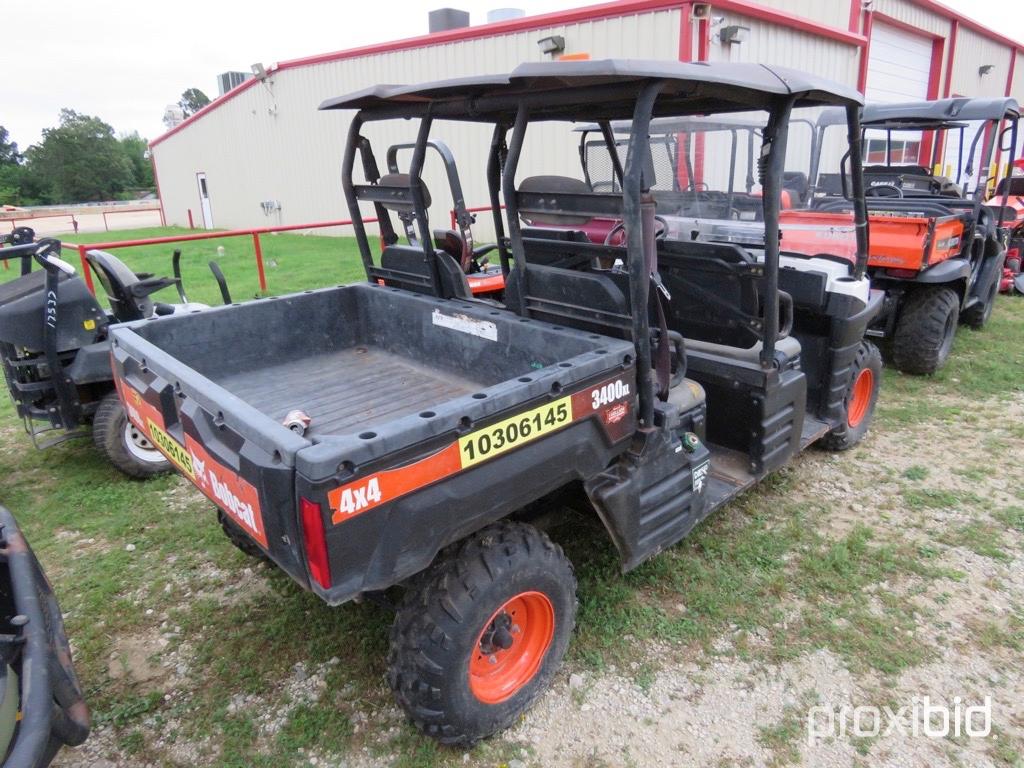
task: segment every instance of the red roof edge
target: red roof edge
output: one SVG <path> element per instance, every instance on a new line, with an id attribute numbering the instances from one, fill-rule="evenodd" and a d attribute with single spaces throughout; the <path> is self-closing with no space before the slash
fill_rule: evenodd
<path id="1" fill-rule="evenodd" d="M 452 30 L 312 56 L 283 61 L 268 68 L 269 73 L 358 57 L 461 41 L 569 23 L 676 8 L 689 9 L 692 0 L 620 0 L 594 5 Z M 812 34 L 816 34 L 863 48 L 867 44 L 864 36 L 848 30 L 819 23 L 762 5 L 750 0 L 712 0 L 711 4 L 716 8 L 774 22 Z M 989 30 L 979 23 L 962 16 L 952 9 L 934 0 L 908 0 L 947 18 L 959 20 L 960 24 L 1017 50 L 1024 50 L 1024 45 Z M 149 143 L 152 148 L 259 82 L 254 78 L 244 82 Z"/>

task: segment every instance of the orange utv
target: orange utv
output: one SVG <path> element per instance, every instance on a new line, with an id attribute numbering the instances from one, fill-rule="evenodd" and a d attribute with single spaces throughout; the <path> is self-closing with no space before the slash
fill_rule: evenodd
<path id="1" fill-rule="evenodd" d="M 885 306 L 867 334 L 889 340 L 892 361 L 900 371 L 929 375 L 942 367 L 948 359 L 959 322 L 979 330 L 989 320 L 998 291 L 1007 247 L 1003 208 L 985 203 L 995 147 L 1014 153 L 1019 107 L 1013 99 L 953 98 L 909 103 L 866 105 L 862 111 L 864 170 L 870 239 L 868 269 L 873 288 L 885 290 Z M 828 109 L 820 115 L 811 165 L 815 191 L 809 207 L 850 217 L 852 210 L 846 168 L 850 157 L 843 155 L 837 172 L 818 172 L 830 159 L 829 145 L 834 145 L 846 118 Z"/>

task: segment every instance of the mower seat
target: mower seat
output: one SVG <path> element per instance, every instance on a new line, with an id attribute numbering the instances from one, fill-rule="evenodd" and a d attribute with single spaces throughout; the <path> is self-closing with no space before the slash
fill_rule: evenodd
<path id="1" fill-rule="evenodd" d="M 124 322 L 148 318 L 156 314 L 164 315 L 204 308 L 208 305 L 195 303 L 181 304 L 157 304 L 150 298 L 150 294 L 175 284 L 175 280 L 167 278 L 140 278 L 118 258 L 107 252 L 96 250 L 86 251 L 86 258 L 107 294 L 115 321 Z"/>

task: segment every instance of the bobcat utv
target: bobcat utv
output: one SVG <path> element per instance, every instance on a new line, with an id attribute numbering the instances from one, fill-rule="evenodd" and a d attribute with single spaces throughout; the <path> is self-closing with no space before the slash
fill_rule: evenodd
<path id="1" fill-rule="evenodd" d="M 995 142 L 991 137 L 994 132 L 1001 141 L 1012 134 L 1011 160 L 1020 110 L 1015 100 L 954 98 L 927 102 L 866 105 L 862 114 L 866 159 L 879 162 L 864 169 L 871 234 L 869 270 L 873 286 L 887 292 L 883 310 L 868 334 L 891 341 L 893 363 L 904 373 L 931 374 L 946 364 L 959 322 L 979 330 L 989 320 L 998 291 L 1006 253 L 1006 193 L 1000 206 L 985 204 Z M 818 174 L 823 141 L 819 141 L 811 176 L 817 178 L 812 209 L 840 214 L 851 210 L 845 170 Z M 952 156 L 956 147 L 956 175 L 942 176 L 929 167 L 928 146 L 933 146 L 931 160 L 937 169 L 944 150 L 946 167 L 952 174 Z M 819 129 L 823 137 L 832 121 L 841 123 L 843 115 L 835 109 L 821 114 Z M 1004 120 L 1011 122 L 1007 133 L 999 128 Z"/>
<path id="2" fill-rule="evenodd" d="M 368 282 L 122 325 L 111 331 L 115 376 L 130 419 L 216 506 L 230 536 L 248 550 L 266 557 L 332 606 L 404 585 L 391 636 L 388 679 L 399 702 L 420 730 L 448 744 L 468 744 L 509 726 L 550 685 L 570 641 L 576 614 L 576 581 L 562 550 L 518 514 L 557 491 L 579 489 L 605 527 L 627 571 L 680 540 L 707 515 L 821 439 L 851 440 L 870 423 L 879 378 L 860 341 L 877 308 L 867 300 L 865 212 L 857 160 L 852 161 L 859 253 L 851 294 L 829 294 L 827 273 L 794 275 L 791 294 L 780 290 L 777 220 L 789 115 L 794 106 L 843 105 L 858 158 L 860 96 L 852 89 L 797 72 L 755 65 L 596 60 L 523 64 L 511 72 L 410 86 L 379 86 L 323 103 L 322 109 L 359 110 L 351 119 L 341 177 Z M 761 148 L 766 234 L 760 254 L 734 245 L 660 239 L 651 195 L 647 125 L 653 116 L 748 110 L 762 104 L 769 117 Z M 460 264 L 431 240 L 422 170 L 431 131 L 441 121 L 474 122 L 492 127 L 487 177 L 508 309 L 472 297 Z M 604 123 L 616 118 L 635 122 L 624 165 L 610 144 L 621 192 L 585 192 L 560 177 L 518 178 L 526 149 L 550 150 L 571 120 Z M 383 183 L 365 125 L 384 120 L 418 126 L 406 184 Z M 626 232 L 622 245 L 594 244 L 578 232 L 520 225 L 544 214 L 574 220 L 613 216 Z M 389 209 L 412 207 L 419 232 L 415 245 L 395 243 Z M 311 417 L 302 436 L 282 427 L 281 416 L 298 407 Z M 384 249 L 365 228 L 366 205 L 380 222 Z M 804 339 L 791 333 L 803 313 L 810 321 Z"/>
<path id="3" fill-rule="evenodd" d="M 88 737 L 90 725 L 89 713 L 75 672 L 59 606 L 38 561 L 11 513 L 0 505 L 0 623 L 4 628 L 0 636 L 0 759 L 4 768 L 46 768 L 63 745 L 78 746 Z"/>
<path id="4" fill-rule="evenodd" d="M 112 311 L 105 312 L 72 265 L 60 258 L 61 246 L 58 240 L 46 239 L 36 243 L 30 237 L 17 244 L 0 249 L 0 259 L 22 259 L 22 276 L 0 285 L 0 354 L 8 388 L 24 426 L 37 448 L 46 448 L 69 439 L 89 436 L 88 424 L 95 444 L 114 466 L 129 476 L 143 478 L 171 470 L 171 464 L 126 417 L 114 387 L 110 364 L 108 332 L 115 323 L 158 315 L 197 310 L 205 305 L 189 303 L 181 287 L 178 251 L 173 255 L 174 278 L 137 275 L 112 254 L 95 250 L 87 252 L 87 261 L 105 290 Z M 181 304 L 154 303 L 150 294 L 171 286 L 177 286 Z M 218 267 L 210 263 L 227 301 L 227 289 Z M 31 272 L 32 260 L 43 267 Z M 59 432 L 55 437 L 42 437 L 48 432 Z"/>

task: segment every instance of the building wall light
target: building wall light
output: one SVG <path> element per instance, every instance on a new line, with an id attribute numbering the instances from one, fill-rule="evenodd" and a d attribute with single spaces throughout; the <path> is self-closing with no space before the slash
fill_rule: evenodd
<path id="1" fill-rule="evenodd" d="M 565 49 L 565 40 L 563 36 L 559 35 L 548 36 L 537 41 L 538 46 L 543 54 L 553 55 L 562 53 Z"/>
<path id="2" fill-rule="evenodd" d="M 991 64 L 986 64 L 979 67 L 979 76 L 984 76 L 990 73 L 994 70 L 995 66 Z"/>
<path id="3" fill-rule="evenodd" d="M 720 39 L 722 43 L 726 45 L 737 44 L 742 44 L 748 40 L 750 31 L 749 27 L 738 25 L 724 26 L 720 32 Z"/>

